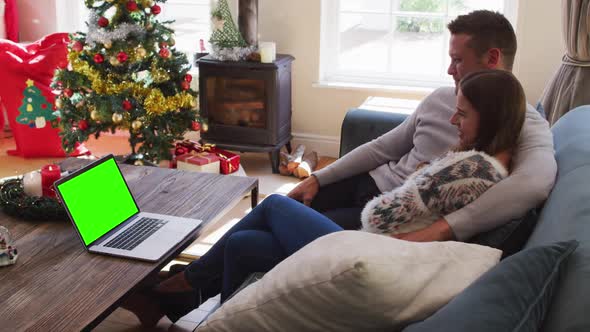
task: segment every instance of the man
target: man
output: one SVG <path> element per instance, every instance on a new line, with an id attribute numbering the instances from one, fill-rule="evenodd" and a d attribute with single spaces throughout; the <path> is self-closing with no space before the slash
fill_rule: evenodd
<path id="1" fill-rule="evenodd" d="M 414 113 L 399 126 L 378 138 L 357 148 L 327 167 L 314 173 L 291 191 L 288 196 L 302 202 L 323 213 L 345 229 L 358 229 L 360 225 L 360 213 L 367 201 L 383 192 L 388 192 L 401 185 L 419 164 L 439 157 L 457 144 L 457 129 L 448 122 L 456 107 L 455 88 L 439 88 L 423 100 Z M 532 106 L 527 105 L 526 120 L 520 135 L 518 147 L 514 157 L 510 176 L 490 189 L 475 201 L 462 209 L 441 218 L 425 229 L 395 236 L 402 239 L 417 241 L 467 240 L 474 235 L 494 228 L 523 215 L 546 199 L 554 183 L 557 168 L 554 156 L 552 136 L 548 124 Z M 491 11 L 479 10 L 458 17 L 447 25 L 451 33 L 449 49 L 451 60 L 447 73 L 453 77 L 456 86 L 463 76 L 471 72 L 484 69 L 498 69 L 511 71 L 516 51 L 516 38 L 513 28 L 503 15 Z"/>

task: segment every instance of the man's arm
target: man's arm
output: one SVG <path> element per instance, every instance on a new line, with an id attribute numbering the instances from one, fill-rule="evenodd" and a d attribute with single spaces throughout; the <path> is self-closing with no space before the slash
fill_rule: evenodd
<path id="1" fill-rule="evenodd" d="M 372 170 L 391 161 L 397 161 L 411 150 L 413 146 L 413 138 L 416 127 L 417 115 L 423 103 L 421 103 L 416 110 L 403 122 L 397 127 L 375 139 L 356 148 L 328 166 L 314 173 L 320 186 L 322 186 Z"/>

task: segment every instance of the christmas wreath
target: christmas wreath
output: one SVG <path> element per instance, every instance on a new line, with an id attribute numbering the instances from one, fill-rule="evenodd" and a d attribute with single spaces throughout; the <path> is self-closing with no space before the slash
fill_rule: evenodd
<path id="1" fill-rule="evenodd" d="M 6 214 L 22 219 L 29 220 L 67 220 L 67 214 L 64 208 L 57 199 L 49 197 L 44 197 L 30 196 L 26 195 L 24 191 L 22 178 L 16 178 L 7 180 L 0 184 L 0 206 Z"/>

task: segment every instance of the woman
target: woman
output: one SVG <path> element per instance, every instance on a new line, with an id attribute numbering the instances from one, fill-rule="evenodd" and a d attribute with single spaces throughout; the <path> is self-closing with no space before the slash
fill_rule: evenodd
<path id="1" fill-rule="evenodd" d="M 492 185 L 506 176 L 512 154 L 525 119 L 525 99 L 522 87 L 513 75 L 505 71 L 489 70 L 469 74 L 460 82 L 457 97 L 457 110 L 450 120 L 459 130 L 459 146 L 445 156 L 420 169 L 408 179 L 408 184 L 380 196 L 368 203 L 363 214 L 365 230 L 393 235 L 403 226 L 424 227 L 428 222 L 445 213 L 458 209 L 472 201 Z M 165 280 L 149 291 L 131 298 L 124 306 L 134 312 L 145 326 L 155 325 L 165 313 L 173 322 L 191 311 L 208 298 L 220 293 L 222 302 L 236 290 L 250 273 L 268 271 L 280 262 L 307 244 L 324 235 L 343 229 L 318 212 L 286 197 L 272 194 L 224 235 L 204 256 L 188 265 L 183 271 L 171 271 L 172 276 Z M 461 180 L 486 178 L 474 184 L 468 181 L 468 186 L 460 187 Z M 414 200 L 423 207 L 412 212 L 412 204 L 403 204 Z M 445 191 L 449 184 L 449 178 L 459 190 Z M 440 170 L 446 170 L 442 173 L 453 175 L 444 180 Z M 474 187 L 478 190 L 464 190 Z"/>

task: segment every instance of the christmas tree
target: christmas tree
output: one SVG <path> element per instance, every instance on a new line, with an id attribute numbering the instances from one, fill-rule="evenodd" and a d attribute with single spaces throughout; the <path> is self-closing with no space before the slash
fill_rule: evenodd
<path id="1" fill-rule="evenodd" d="M 240 47 L 246 47 L 247 43 L 246 42 L 237 28 L 233 20 L 228 4 L 226 0 L 219 0 L 216 8 L 212 12 L 213 31 L 209 42 L 222 48 Z"/>
<path id="2" fill-rule="evenodd" d="M 210 41 L 213 51 L 211 55 L 218 60 L 227 61 L 237 61 L 246 59 L 255 49 L 257 45 L 248 45 L 238 29 L 233 19 L 228 5 L 227 0 L 219 0 L 212 11 L 211 17 L 213 29 Z"/>
<path id="3" fill-rule="evenodd" d="M 77 142 L 85 142 L 91 134 L 98 138 L 102 132 L 114 131 L 118 128 L 129 129 L 132 154 L 141 153 L 147 160 L 156 161 L 171 158 L 170 151 L 175 140 L 182 139 L 185 131 L 200 126 L 196 105 L 197 93 L 189 88 L 192 77 L 187 73 L 190 67 L 185 55 L 175 50 L 174 31 L 167 26 L 172 22 L 158 22 L 157 17 L 162 8 L 156 3 L 162 3 L 166 0 L 84 0 L 90 11 L 87 34 L 79 33 L 72 35 L 68 53 L 69 68 L 57 70 L 52 87 L 62 91 L 56 100 L 57 113 L 61 118 L 60 122 L 63 148 L 67 151 L 72 151 Z"/>
<path id="4" fill-rule="evenodd" d="M 56 120 L 57 117 L 53 114 L 53 111 L 45 98 L 40 91 L 34 84 L 33 80 L 30 79 L 26 81 L 27 88 L 25 88 L 23 102 L 21 107 L 19 107 L 20 114 L 16 119 L 17 122 L 31 127 L 32 128 L 43 128 L 46 126 L 46 122 Z"/>

